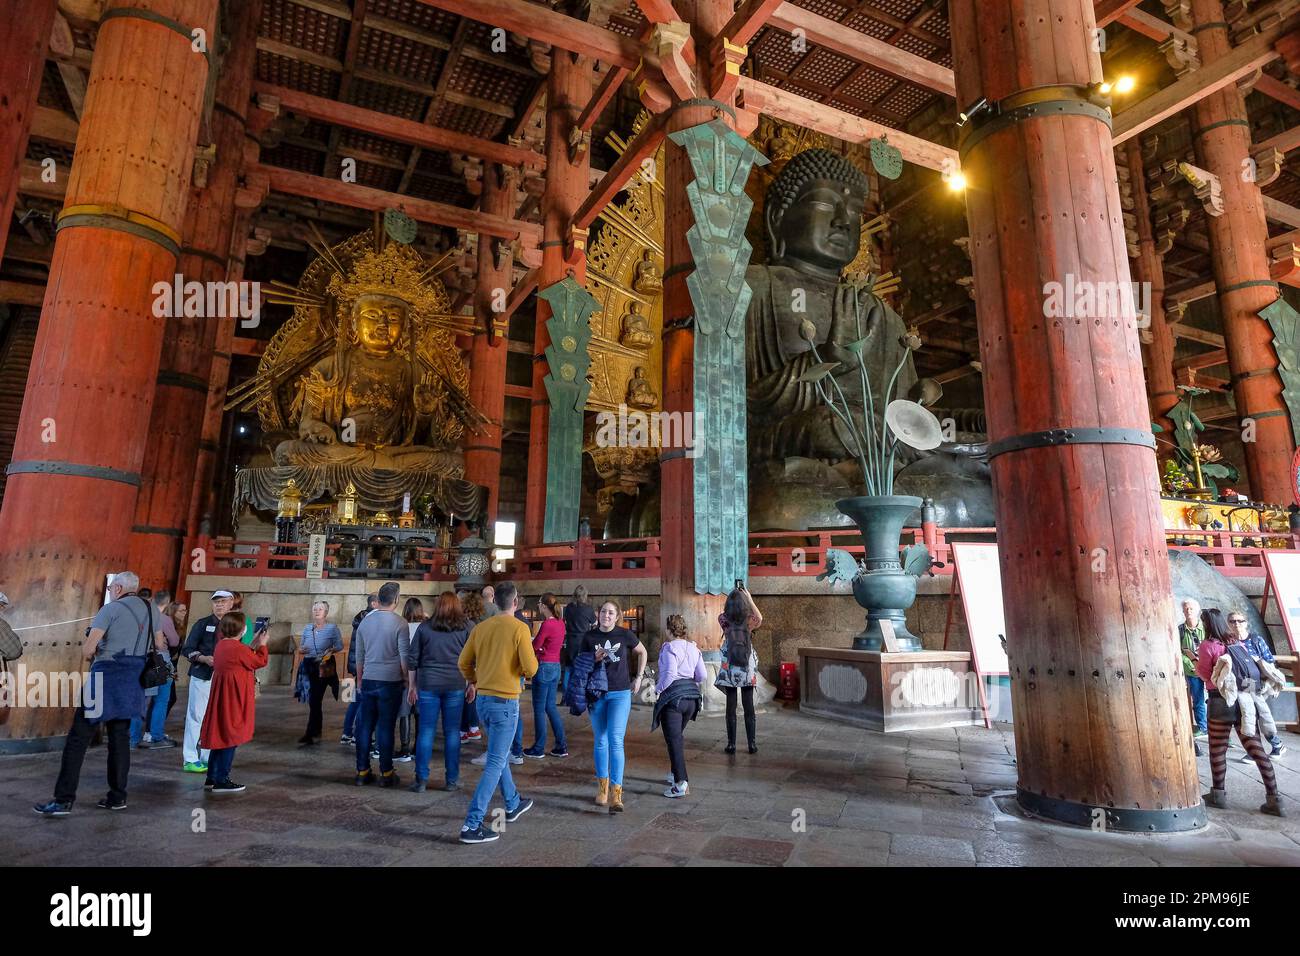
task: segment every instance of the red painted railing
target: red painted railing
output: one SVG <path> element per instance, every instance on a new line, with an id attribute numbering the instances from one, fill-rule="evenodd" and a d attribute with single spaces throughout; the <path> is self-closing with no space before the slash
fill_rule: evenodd
<path id="1" fill-rule="evenodd" d="M 589 539 L 537 546 L 517 546 L 496 576 L 524 581 L 596 578 L 659 578 L 661 538 L 650 537 L 604 541 Z M 858 559 L 864 555 L 860 535 L 854 528 L 812 532 L 766 532 L 750 534 L 749 574 L 754 577 L 815 576 L 825 570 L 826 552 L 831 548 L 841 549 Z M 207 543 L 207 572 L 229 576 L 302 577 L 305 571 L 308 545 L 216 539 Z M 1261 576 L 1264 572 L 1259 532 L 1167 530 L 1170 550 L 1192 550 L 1228 577 Z M 924 541 L 936 563 L 934 574 L 950 575 L 953 569 L 951 544 L 955 541 L 996 541 L 994 528 L 920 529 L 904 530 L 901 546 Z M 408 567 L 426 581 L 451 581 L 455 579 L 454 552 L 428 547 L 404 547 Z M 1271 550 L 1300 550 L 1300 534 L 1263 535 Z M 350 569 L 337 567 L 339 544 L 327 546 L 324 576 L 345 577 Z M 386 568 L 374 568 L 369 577 L 384 577 Z"/>

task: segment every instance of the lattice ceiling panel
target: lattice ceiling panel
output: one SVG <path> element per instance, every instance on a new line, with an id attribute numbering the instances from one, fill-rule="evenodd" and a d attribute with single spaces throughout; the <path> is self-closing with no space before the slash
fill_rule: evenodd
<path id="1" fill-rule="evenodd" d="M 367 7 L 368 14 L 385 17 L 408 24 L 416 28 L 436 35 L 444 39 L 450 39 L 459 18 L 455 15 L 433 7 L 417 0 L 372 0 Z"/>
<path id="2" fill-rule="evenodd" d="M 800 7 L 811 11 L 829 19 L 839 21 L 847 12 L 846 7 L 831 0 L 794 0 L 795 4 Z"/>
<path id="3" fill-rule="evenodd" d="M 342 57 L 346 40 L 345 29 L 347 21 L 283 0 L 266 0 L 259 32 L 263 36 L 304 50 L 338 59 Z"/>
<path id="4" fill-rule="evenodd" d="M 409 155 L 410 147 L 404 144 L 351 130 L 345 130 L 340 139 L 340 150 L 345 153 L 348 148 L 360 150 L 390 159 L 404 164 Z"/>
<path id="5" fill-rule="evenodd" d="M 855 61 L 825 49 L 820 47 L 809 54 L 792 74 L 793 78 L 820 86 L 831 88 L 835 87 L 851 73 L 857 65 Z"/>
<path id="6" fill-rule="evenodd" d="M 435 178 L 417 172 L 412 176 L 407 193 L 417 198 L 457 205 L 465 205 L 469 197 L 465 188 L 445 179 Z"/>
<path id="7" fill-rule="evenodd" d="M 259 80 L 300 90 L 322 97 L 333 98 L 337 95 L 339 75 L 331 71 L 264 51 L 257 51 L 257 76 Z"/>
<path id="8" fill-rule="evenodd" d="M 33 136 L 28 139 L 26 159 L 40 162 L 47 158 L 55 158 L 57 170 L 62 173 L 70 169 L 73 156 L 73 148 Z"/>
<path id="9" fill-rule="evenodd" d="M 844 21 L 845 25 L 853 29 L 879 39 L 885 39 L 893 35 L 897 31 L 894 27 L 877 19 L 873 18 L 862 12 L 855 12 Z"/>
<path id="10" fill-rule="evenodd" d="M 273 165 L 318 175 L 322 174 L 324 159 L 324 153 L 297 144 L 283 143 L 276 147 L 262 152 L 261 157 L 263 162 Z"/>
<path id="11" fill-rule="evenodd" d="M 897 84 L 897 79 L 871 69 L 865 69 L 843 88 L 842 92 L 846 95 L 866 103 L 874 103 Z"/>
<path id="12" fill-rule="evenodd" d="M 400 184 L 403 172 L 402 170 L 377 165 L 359 160 L 356 167 L 357 182 L 363 185 L 388 191 L 395 191 Z"/>
<path id="13" fill-rule="evenodd" d="M 421 82 L 432 83 L 442 68 L 446 53 L 435 47 L 415 42 L 378 29 L 363 28 L 357 53 L 359 63 L 393 75 Z"/>
<path id="14" fill-rule="evenodd" d="M 934 94 L 930 91 L 924 90 L 907 83 L 900 83 L 895 90 L 877 104 L 880 108 L 903 117 L 908 117 L 925 106 L 932 98 Z"/>
<path id="15" fill-rule="evenodd" d="M 439 104 L 434 116 L 433 125 L 459 132 L 490 139 L 495 139 L 505 127 L 506 120 L 502 117 L 492 114 L 485 113 L 474 108 L 445 101 Z"/>
<path id="16" fill-rule="evenodd" d="M 789 74 L 806 54 L 794 51 L 793 35 L 774 28 L 764 29 L 760 37 L 751 45 L 751 51 L 759 65 L 765 69 Z"/>
<path id="17" fill-rule="evenodd" d="M 455 61 L 450 77 L 449 89 L 490 102 L 516 108 L 519 100 L 531 90 L 533 84 L 520 74 L 494 68 L 477 60 L 461 57 Z"/>
<path id="18" fill-rule="evenodd" d="M 410 119 L 423 120 L 429 97 L 383 84 L 360 79 L 353 79 L 350 90 L 351 101 L 356 105 Z"/>
<path id="19" fill-rule="evenodd" d="M 872 0 L 870 5 L 880 11 L 903 21 L 908 21 L 917 14 L 924 5 L 923 0 Z"/>

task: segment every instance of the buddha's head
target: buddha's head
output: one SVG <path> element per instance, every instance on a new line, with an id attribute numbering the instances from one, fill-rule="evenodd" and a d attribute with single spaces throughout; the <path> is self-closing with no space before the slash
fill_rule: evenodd
<path id="1" fill-rule="evenodd" d="M 405 329 L 409 310 L 407 303 L 396 297 L 371 293 L 358 296 L 353 306 L 352 319 L 357 344 L 366 352 L 378 355 L 390 354 L 400 340 Z"/>
<path id="2" fill-rule="evenodd" d="M 765 218 L 772 263 L 829 278 L 837 277 L 842 269 L 856 258 L 859 250 L 863 209 L 869 189 L 865 175 L 844 157 L 824 149 L 810 149 L 795 155 L 785 166 L 769 188 L 765 203 Z"/>

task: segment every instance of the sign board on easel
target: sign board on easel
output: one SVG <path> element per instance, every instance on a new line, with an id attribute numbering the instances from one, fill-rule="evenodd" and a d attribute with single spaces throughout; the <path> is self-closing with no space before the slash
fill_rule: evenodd
<path id="1" fill-rule="evenodd" d="M 984 677 L 1009 676 L 1009 663 L 1002 642 L 1006 629 L 1003 609 L 997 544 L 981 542 L 953 542 L 951 546 L 954 567 L 947 625 L 945 629 L 944 648 L 948 648 L 949 633 L 956 600 L 960 595 L 970 644 L 973 670 L 978 674 L 981 702 L 986 724 L 990 724 L 987 702 L 984 695 Z"/>
<path id="2" fill-rule="evenodd" d="M 326 549 L 326 536 L 321 534 L 311 534 L 307 559 L 306 574 L 306 579 L 319 579 L 323 577 Z"/>
<path id="3" fill-rule="evenodd" d="M 1277 601 L 1292 654 L 1296 654 L 1300 644 L 1300 552 L 1272 552 L 1265 548 L 1263 554 L 1267 571 L 1266 585 L 1261 606 L 1261 617 L 1266 613 L 1270 590 Z"/>

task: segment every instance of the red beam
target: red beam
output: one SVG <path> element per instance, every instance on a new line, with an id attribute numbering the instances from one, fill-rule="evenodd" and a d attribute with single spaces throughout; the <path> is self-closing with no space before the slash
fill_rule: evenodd
<path id="1" fill-rule="evenodd" d="M 1300 146 L 1300 125 L 1278 134 L 1259 144 L 1254 151 L 1262 151 L 1270 148 L 1274 148 L 1285 154 Z"/>
<path id="2" fill-rule="evenodd" d="M 344 126 L 384 138 L 424 148 L 467 154 L 512 167 L 522 166 L 545 169 L 545 157 L 538 152 L 494 142 L 387 114 L 327 99 L 296 90 L 259 81 L 254 83 L 254 92 L 264 96 L 274 97 L 282 108 L 312 119 Z"/>
<path id="3" fill-rule="evenodd" d="M 651 23 L 668 23 L 681 21 L 682 17 L 678 14 L 670 0 L 635 0 L 636 4 L 644 15 L 647 21 Z"/>
<path id="4" fill-rule="evenodd" d="M 643 160 L 653 155 L 665 137 L 665 120 L 667 113 L 654 114 L 648 123 L 628 146 L 613 166 L 593 189 L 576 213 L 571 223 L 572 228 L 585 229 L 598 217 L 605 207 L 633 176 L 640 171 Z"/>
<path id="5" fill-rule="evenodd" d="M 523 277 L 516 286 L 507 302 L 504 314 L 499 319 L 508 320 L 518 309 L 532 292 L 538 287 L 540 275 L 540 269 L 534 268 Z"/>
<path id="6" fill-rule="evenodd" d="M 745 0 L 736 10 L 733 16 L 723 28 L 720 35 L 728 39 L 734 44 L 740 46 L 746 45 L 766 23 L 784 0 Z"/>
<path id="7" fill-rule="evenodd" d="M 1141 0 L 1099 0 L 1095 3 L 1096 23 L 1098 27 L 1103 27 L 1118 19 L 1130 9 L 1138 5 Z"/>
<path id="8" fill-rule="evenodd" d="M 269 165 L 260 164 L 254 169 L 268 178 L 271 189 L 283 193 L 327 201 L 346 206 L 374 211 L 397 207 L 418 221 L 476 232 L 509 240 L 519 238 L 526 245 L 539 246 L 541 239 L 541 226 L 477 211 L 393 193 L 357 184 L 352 184 Z"/>
<path id="9" fill-rule="evenodd" d="M 623 67 L 615 66 L 610 69 L 605 76 L 578 120 L 577 127 L 585 132 L 590 131 L 609 102 L 625 82 L 631 71 Z"/>
<path id="10" fill-rule="evenodd" d="M 1281 81 L 1267 74 L 1263 74 L 1256 82 L 1254 87 L 1257 91 L 1266 95 L 1277 101 L 1300 111 L 1300 91 Z"/>
<path id="11" fill-rule="evenodd" d="M 955 97 L 956 89 L 952 70 L 837 22 L 785 1 L 770 17 L 771 24 L 789 32 L 802 29 L 807 40 L 925 88 Z"/>
<path id="12" fill-rule="evenodd" d="M 635 71 L 642 58 L 640 48 L 634 40 L 547 8 L 520 0 L 419 0 L 429 6 L 505 29 L 577 54 L 593 57 L 598 60 Z"/>

